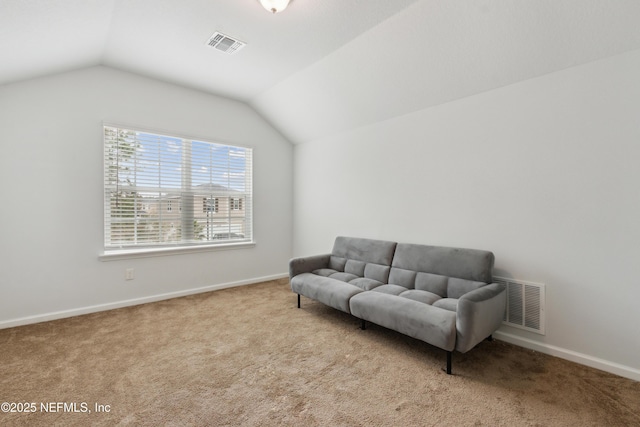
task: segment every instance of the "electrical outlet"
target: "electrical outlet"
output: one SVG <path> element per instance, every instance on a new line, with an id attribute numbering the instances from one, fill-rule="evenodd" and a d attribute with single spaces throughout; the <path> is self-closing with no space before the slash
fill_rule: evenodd
<path id="1" fill-rule="evenodd" d="M 125 271 L 125 280 L 133 280 L 135 276 L 134 275 L 134 269 L 132 268 L 127 268 Z"/>

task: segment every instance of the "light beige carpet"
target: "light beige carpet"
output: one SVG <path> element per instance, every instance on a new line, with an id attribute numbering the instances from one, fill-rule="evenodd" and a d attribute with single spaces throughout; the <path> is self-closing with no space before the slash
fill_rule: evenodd
<path id="1" fill-rule="evenodd" d="M 444 374 L 445 352 L 373 324 L 363 332 L 358 319 L 302 297 L 303 309 L 296 309 L 296 299 L 286 279 L 0 331 L 0 402 L 36 404 L 35 413 L 0 413 L 0 425 L 141 425 L 256 426 L 260 425 L 383 426 L 640 426 L 640 383 L 500 342 L 484 342 L 465 355 L 454 353 L 453 376 Z M 76 412 L 65 412 L 64 403 L 75 405 Z M 42 403 L 61 412 L 42 412 Z M 110 412 L 95 412 L 95 404 L 108 408 Z"/>

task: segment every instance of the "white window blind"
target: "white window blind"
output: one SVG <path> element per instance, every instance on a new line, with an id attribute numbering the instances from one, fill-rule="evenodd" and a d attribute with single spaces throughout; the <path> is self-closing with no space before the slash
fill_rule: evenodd
<path id="1" fill-rule="evenodd" d="M 252 150 L 248 148 L 157 134 L 144 131 L 104 125 L 105 237 L 105 251 L 151 247 L 168 247 L 252 241 Z"/>

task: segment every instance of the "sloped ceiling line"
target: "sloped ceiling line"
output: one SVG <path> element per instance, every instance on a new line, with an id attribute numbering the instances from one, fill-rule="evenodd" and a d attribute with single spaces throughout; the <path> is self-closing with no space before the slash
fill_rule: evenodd
<path id="1" fill-rule="evenodd" d="M 640 2 L 634 0 L 545 0 L 530 1 L 496 0 L 297 0 L 284 12 L 272 16 L 253 0 L 8 0 L 0 2 L 0 84 L 96 65 L 104 65 L 248 103 L 293 143 L 315 141 L 341 132 L 620 53 L 640 48 Z M 206 42 L 214 31 L 225 32 L 248 43 L 236 56 L 225 55 L 207 47 Z"/>
<path id="2" fill-rule="evenodd" d="M 251 105 L 270 121 L 292 142 L 297 143 L 320 140 L 328 136 L 553 72 L 592 61 L 640 48 L 640 2 L 618 1 L 613 2 L 568 0 L 525 2 L 501 1 L 424 1 L 417 2 L 349 42 L 315 64 L 291 76 L 252 100 Z"/>

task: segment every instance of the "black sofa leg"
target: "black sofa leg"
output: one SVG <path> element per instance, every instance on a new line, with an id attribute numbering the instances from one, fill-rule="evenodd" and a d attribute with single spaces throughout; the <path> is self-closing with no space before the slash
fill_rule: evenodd
<path id="1" fill-rule="evenodd" d="M 452 351 L 447 351 L 447 364 L 446 373 L 449 375 L 453 374 L 452 373 Z"/>
<path id="2" fill-rule="evenodd" d="M 487 338 L 487 341 L 492 342 L 493 340 L 492 334 L 491 336 L 490 334 Z"/>
<path id="3" fill-rule="evenodd" d="M 301 308 L 301 299 L 300 294 L 297 294 L 297 308 Z"/>
<path id="4" fill-rule="evenodd" d="M 361 320 L 361 330 L 366 330 L 366 320 L 362 319 Z"/>

